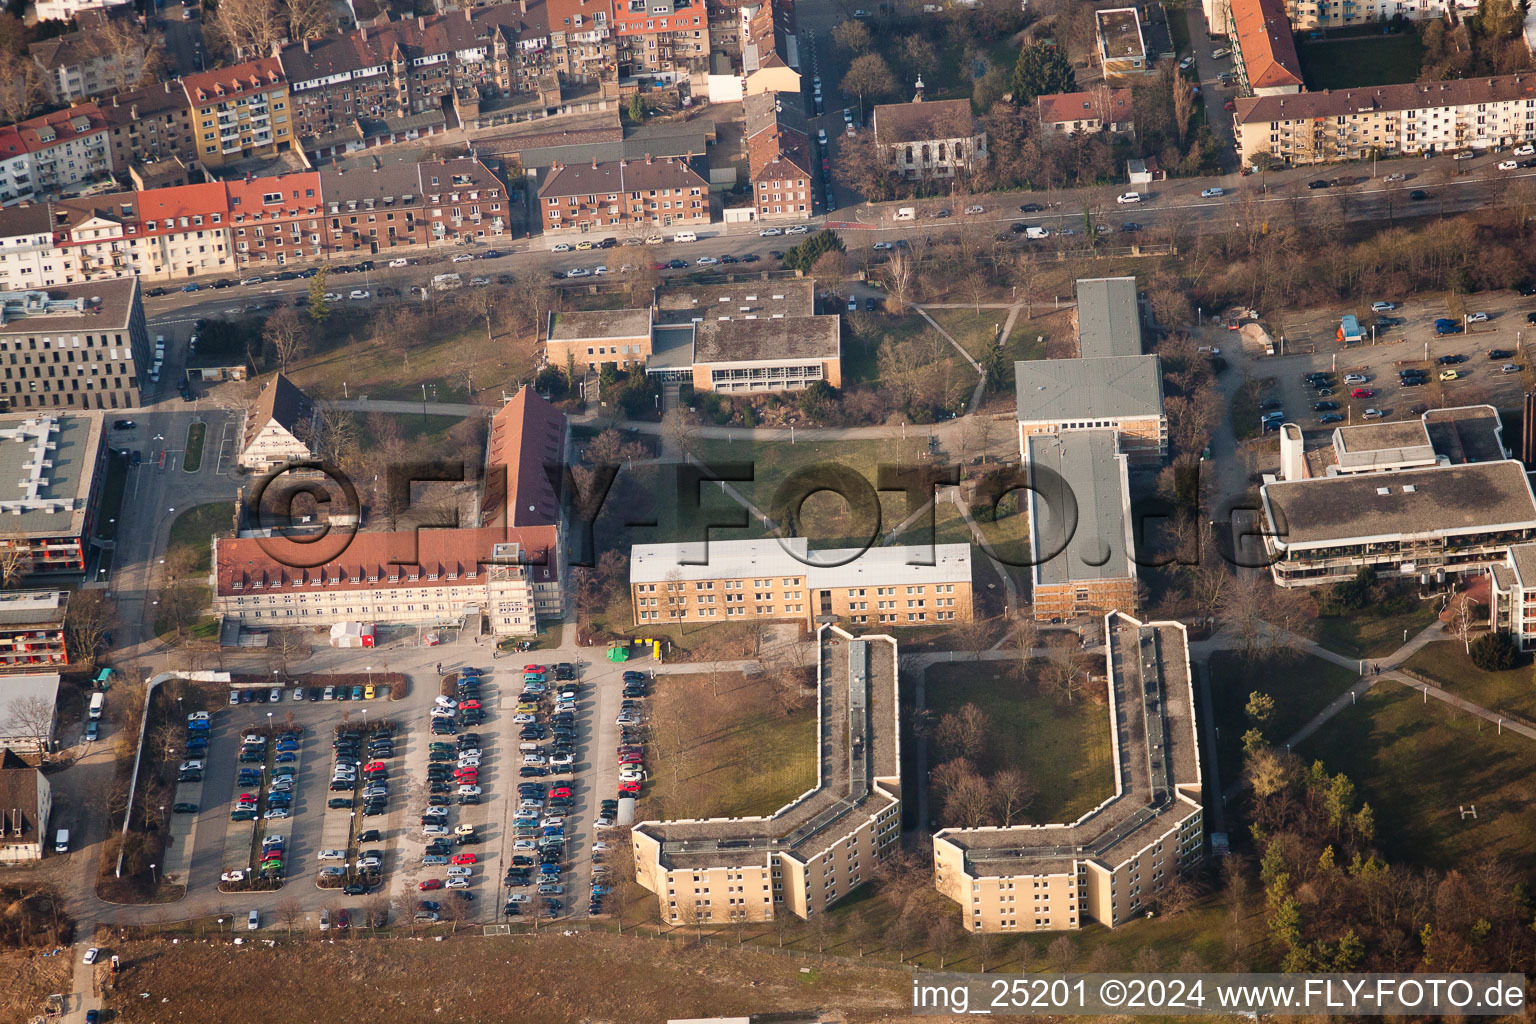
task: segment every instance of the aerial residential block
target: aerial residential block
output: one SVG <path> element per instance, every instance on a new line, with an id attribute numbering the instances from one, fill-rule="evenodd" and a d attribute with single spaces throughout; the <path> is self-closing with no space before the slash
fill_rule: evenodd
<path id="1" fill-rule="evenodd" d="M 760 922 L 788 913 L 803 919 L 821 913 L 874 876 L 878 865 L 899 842 L 901 800 L 896 641 L 888 636 L 855 636 L 832 625 L 818 629 L 817 689 L 818 739 L 817 775 L 815 787 L 770 815 L 738 818 L 642 821 L 632 831 L 635 879 L 657 897 L 661 920 L 670 924 Z"/>
<path id="2" fill-rule="evenodd" d="M 1026 468 L 1031 489 L 1026 493 L 1029 505 L 1032 606 L 1035 619 L 1044 622 L 1068 622 L 1085 615 L 1097 617 L 1118 609 L 1134 609 L 1139 605 L 1127 457 L 1120 452 L 1117 432 L 1106 429 L 1030 435 L 1026 443 Z"/>
<path id="3" fill-rule="evenodd" d="M 1159 358 L 1154 355 L 1130 355 L 1095 358 L 1022 361 L 1016 363 L 1016 395 L 1021 457 L 1027 458 L 1027 439 L 1032 434 L 1113 428 L 1120 434 L 1120 449 L 1134 462 L 1155 462 L 1167 454 L 1167 433 Z"/>
<path id="4" fill-rule="evenodd" d="M 1181 623 L 1144 622 L 1117 612 L 1105 618 L 1105 669 L 1110 700 L 1104 726 L 1113 740 L 1115 786 L 1102 803 L 1072 823 L 1022 826 L 942 829 L 933 837 L 936 889 L 961 906 L 963 924 L 968 931 L 1001 933 L 1076 930 L 1093 921 L 1113 928 L 1144 915 L 1156 906 L 1158 892 L 1201 862 L 1204 842 L 1201 771 L 1186 634 Z"/>

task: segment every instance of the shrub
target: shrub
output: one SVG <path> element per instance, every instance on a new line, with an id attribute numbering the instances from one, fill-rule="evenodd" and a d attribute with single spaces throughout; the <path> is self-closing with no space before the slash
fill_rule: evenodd
<path id="1" fill-rule="evenodd" d="M 1517 666 L 1519 659 L 1519 650 L 1507 632 L 1492 632 L 1478 637 L 1471 643 L 1470 654 L 1473 665 L 1485 671 L 1506 671 Z"/>
<path id="2" fill-rule="evenodd" d="M 408 680 L 403 676 L 392 681 L 390 685 L 390 700 L 399 700 L 404 699 L 408 692 Z"/>

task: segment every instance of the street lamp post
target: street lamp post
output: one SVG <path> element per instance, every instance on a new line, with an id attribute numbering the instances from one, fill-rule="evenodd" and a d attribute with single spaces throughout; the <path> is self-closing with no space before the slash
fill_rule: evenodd
<path id="1" fill-rule="evenodd" d="M 149 867 L 151 871 L 153 884 L 158 885 L 158 881 L 156 873 L 157 864 L 153 863 L 150 863 Z"/>

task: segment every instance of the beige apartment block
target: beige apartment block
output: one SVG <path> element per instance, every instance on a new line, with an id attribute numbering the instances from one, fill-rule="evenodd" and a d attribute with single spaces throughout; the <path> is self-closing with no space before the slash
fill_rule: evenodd
<path id="1" fill-rule="evenodd" d="M 611 363 L 620 368 L 644 367 L 652 351 L 652 310 L 648 307 L 636 309 L 550 312 L 548 319 L 545 348 L 547 364 L 562 370 L 573 364 L 578 372 L 596 373 L 604 363 Z"/>
<path id="2" fill-rule="evenodd" d="M 1032 435 L 1061 433 L 1077 430 L 1115 430 L 1120 436 L 1120 449 L 1132 463 L 1158 462 L 1167 452 L 1167 422 L 1164 414 L 1160 362 L 1157 356 L 1140 354 L 1089 358 L 1024 361 L 1016 362 L 1016 399 L 1021 458 L 1028 459 L 1027 444 Z"/>
<path id="3" fill-rule="evenodd" d="M 630 553 L 631 595 L 636 625 L 776 620 L 799 620 L 808 628 L 834 618 L 859 626 L 924 626 L 971 620 L 973 613 L 971 549 L 969 544 L 838 549 L 810 551 L 805 538 L 792 538 L 683 544 L 636 545 Z"/>
<path id="4" fill-rule="evenodd" d="M 898 844 L 900 828 L 900 762 L 897 705 L 897 643 L 891 636 L 857 636 L 826 624 L 818 632 L 817 710 L 822 742 L 815 786 L 771 815 L 747 818 L 649 821 L 636 825 L 632 834 L 636 881 L 657 895 L 661 920 L 671 924 L 769 921 L 786 912 L 803 919 L 822 912 L 874 876 L 877 866 Z"/>
<path id="5" fill-rule="evenodd" d="M 1071 824 L 942 830 L 934 836 L 935 882 L 939 891 L 961 905 L 964 926 L 970 931 L 1004 933 L 1079 929 L 1092 920 L 1114 928 L 1153 910 L 1158 892 L 1203 859 L 1203 814 L 1194 699 L 1184 626 L 1173 622 L 1144 623 L 1119 612 L 1106 616 L 1108 721 L 1116 767 L 1116 790 L 1101 804 Z"/>

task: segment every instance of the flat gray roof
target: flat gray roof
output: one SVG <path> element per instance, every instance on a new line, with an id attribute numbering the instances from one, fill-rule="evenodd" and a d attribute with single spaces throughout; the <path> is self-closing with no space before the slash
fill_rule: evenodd
<path id="1" fill-rule="evenodd" d="M 1536 586 L 1536 544 L 1526 543 L 1511 546 L 1510 553 L 1513 569 L 1522 586 L 1529 587 Z M 1496 570 L 1510 571 L 1505 567 L 1495 565 Z"/>
<path id="2" fill-rule="evenodd" d="M 0 531 L 35 537 L 74 536 L 82 532 L 102 438 L 103 414 L 94 412 L 74 412 L 58 415 L 0 416 Z"/>
<path id="3" fill-rule="evenodd" d="M 1142 355 L 1142 346 L 1135 277 L 1109 278 L 1081 279 L 1076 282 L 1079 355 L 1084 358 Z"/>
<path id="4" fill-rule="evenodd" d="M 1113 869 L 1199 808 L 1201 773 L 1185 631 L 1177 623 L 1144 623 L 1118 612 L 1108 616 L 1107 676 L 1113 702 L 1106 727 L 1117 735 L 1116 790 L 1098 807 L 1071 824 L 943 830 L 934 839 L 953 843 L 966 851 L 966 868 L 975 876 L 1005 876 L 1066 870 L 1079 859 L 1092 859 Z"/>
<path id="5" fill-rule="evenodd" d="M 1413 463 L 1433 464 L 1437 458 L 1424 421 L 1387 422 L 1337 427 L 1334 432 L 1335 455 L 1340 468 L 1362 471 L 1373 468 Z"/>
<path id="6" fill-rule="evenodd" d="M 651 329 L 652 351 L 646 362 L 646 372 L 657 372 L 665 370 L 684 370 L 691 367 L 694 335 L 692 325 L 671 325 L 657 324 Z"/>
<path id="7" fill-rule="evenodd" d="M 608 310 L 552 312 L 550 316 L 548 341 L 604 341 L 612 339 L 646 337 L 650 334 L 651 314 L 649 308 Z"/>
<path id="8" fill-rule="evenodd" d="M 0 592 L 0 626 L 12 627 L 55 626 L 64 623 L 69 601 L 69 591 L 46 590 L 42 591 L 14 591 Z"/>
<path id="9" fill-rule="evenodd" d="M 696 319 L 703 321 L 726 319 L 770 319 L 774 317 L 804 317 L 814 315 L 814 279 L 734 282 L 729 284 L 668 286 L 658 289 L 656 300 L 656 319 L 658 323 L 689 323 Z"/>
<path id="10" fill-rule="evenodd" d="M 1268 525 L 1279 547 L 1326 545 L 1405 536 L 1452 535 L 1536 526 L 1536 502 L 1522 464 L 1511 460 L 1269 483 L 1262 488 Z"/>
<path id="11" fill-rule="evenodd" d="M 720 321 L 707 320 L 696 325 L 693 360 L 695 364 L 722 364 L 837 359 L 840 355 L 840 317 L 832 315 Z"/>
<path id="12" fill-rule="evenodd" d="M 1071 430 L 1060 435 L 1035 433 L 1027 438 L 1027 460 L 1032 490 L 1028 491 L 1032 571 L 1036 585 L 1135 577 L 1135 568 L 1130 556 L 1130 501 L 1126 459 L 1119 454 L 1115 430 Z"/>
<path id="13" fill-rule="evenodd" d="M 1502 441 L 1502 427 L 1496 408 L 1486 405 L 1429 410 L 1422 418 L 1431 441 L 1437 453 L 1454 463 L 1499 461 L 1507 458 Z"/>
<path id="14" fill-rule="evenodd" d="M 139 294 L 138 277 L 103 279 L 80 284 L 53 286 L 47 288 L 0 292 L 0 302 L 4 315 L 0 322 L 0 334 L 15 335 L 51 334 L 60 332 L 81 333 L 129 329 Z M 80 299 L 84 308 L 74 309 L 65 305 Z M 45 296 L 51 305 L 36 301 Z"/>
<path id="15" fill-rule="evenodd" d="M 809 550 L 807 538 L 795 537 L 781 541 L 774 539 L 714 540 L 706 548 L 702 542 L 635 545 L 631 550 L 630 583 L 686 582 L 745 578 L 755 575 L 780 577 L 805 576 L 808 589 L 828 589 L 836 587 L 971 582 L 971 546 L 965 543 L 945 544 Z M 707 557 L 707 564 L 684 564 L 684 558 L 696 561 Z"/>
<path id="16" fill-rule="evenodd" d="M 1019 361 L 1015 363 L 1017 417 L 1022 422 L 1057 422 L 1100 419 L 1109 420 L 1162 415 L 1163 399 L 1159 360 L 1156 354 L 1075 359 Z"/>

